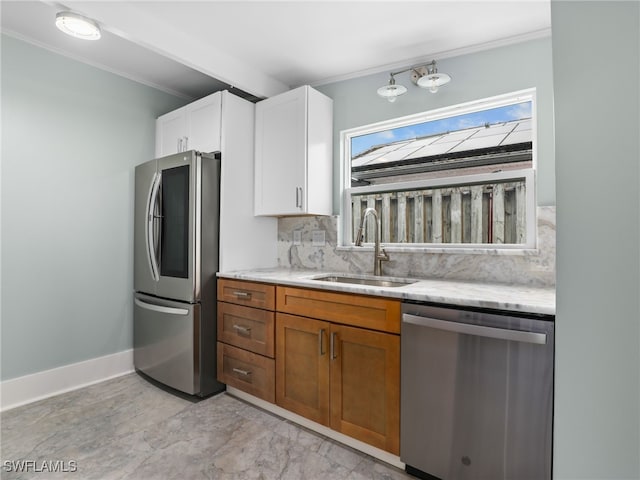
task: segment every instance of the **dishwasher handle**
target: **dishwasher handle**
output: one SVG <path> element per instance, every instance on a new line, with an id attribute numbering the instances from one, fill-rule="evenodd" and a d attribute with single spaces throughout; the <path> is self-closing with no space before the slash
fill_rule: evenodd
<path id="1" fill-rule="evenodd" d="M 402 316 L 402 322 L 410 324 L 458 333 L 476 336 L 480 336 L 509 341 L 513 341 L 543 345 L 547 344 L 547 335 L 543 333 L 529 332 L 477 325 L 448 321 L 427 317 L 404 313 Z"/>

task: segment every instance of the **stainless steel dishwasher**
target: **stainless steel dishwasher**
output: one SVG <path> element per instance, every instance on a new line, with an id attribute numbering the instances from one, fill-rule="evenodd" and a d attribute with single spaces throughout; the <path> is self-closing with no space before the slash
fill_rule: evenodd
<path id="1" fill-rule="evenodd" d="M 551 479 L 554 339 L 554 317 L 436 306 L 415 303 L 403 303 L 401 334 L 401 439 L 400 458 L 406 465 L 407 472 L 420 478 L 450 480 L 542 480 Z"/>

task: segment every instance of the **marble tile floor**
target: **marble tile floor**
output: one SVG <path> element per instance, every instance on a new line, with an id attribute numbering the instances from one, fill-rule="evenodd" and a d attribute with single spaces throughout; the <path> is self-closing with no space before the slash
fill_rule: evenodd
<path id="1" fill-rule="evenodd" d="M 367 479 L 394 480 L 414 478 L 402 471 L 235 398 L 225 393 L 198 401 L 166 392 L 135 372 L 121 377 L 4 412 L 0 416 L 1 426 L 0 479 L 132 479 L 141 480 L 190 479 L 240 480 L 263 479 L 327 480 L 332 479 L 363 480 Z M 15 472 L 18 460 L 32 461 L 27 471 Z M 47 468 L 54 471 L 57 460 L 59 472 L 46 472 Z"/>

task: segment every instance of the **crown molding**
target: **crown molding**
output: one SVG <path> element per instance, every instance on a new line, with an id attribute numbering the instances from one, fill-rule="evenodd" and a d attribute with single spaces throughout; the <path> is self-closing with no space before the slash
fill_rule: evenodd
<path id="1" fill-rule="evenodd" d="M 393 63 L 358 71 L 343 75 L 329 77 L 310 83 L 311 87 L 316 87 L 338 82 L 401 69 L 409 66 L 428 63 L 434 59 L 438 61 L 444 59 L 467 55 L 510 45 L 538 39 L 551 37 L 551 28 L 544 29 L 535 31 L 524 34 L 501 39 L 461 48 L 432 53 L 427 55 L 416 57 Z"/>

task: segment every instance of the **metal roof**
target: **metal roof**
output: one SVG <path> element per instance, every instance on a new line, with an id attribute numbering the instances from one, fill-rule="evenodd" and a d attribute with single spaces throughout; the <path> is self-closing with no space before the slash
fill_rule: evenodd
<path id="1" fill-rule="evenodd" d="M 475 127 L 418 138 L 381 145 L 374 147 L 352 159 L 352 168 L 376 165 L 403 160 L 419 159 L 481 149 L 489 149 L 532 142 L 532 118 L 522 119 Z"/>

